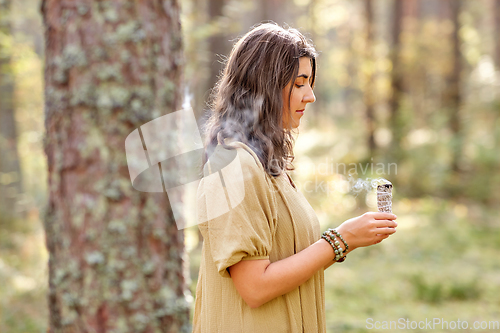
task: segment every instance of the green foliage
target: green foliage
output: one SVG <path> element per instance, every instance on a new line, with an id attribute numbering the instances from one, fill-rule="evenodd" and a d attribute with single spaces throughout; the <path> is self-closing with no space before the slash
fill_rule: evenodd
<path id="1" fill-rule="evenodd" d="M 454 276 L 450 276 L 445 280 L 430 281 L 422 271 L 421 273 L 414 275 L 410 278 L 410 281 L 413 286 L 416 300 L 437 304 L 446 301 L 459 301 L 476 300 L 481 298 L 480 280 L 475 279 L 463 282 L 459 281 L 456 281 Z"/>
<path id="2" fill-rule="evenodd" d="M 433 283 L 427 282 L 424 279 L 421 275 L 416 275 L 412 277 L 411 282 L 415 289 L 417 299 L 420 300 L 432 303 L 438 303 L 442 301 L 444 292 L 443 291 L 443 286 L 441 282 L 437 282 Z"/>
<path id="3" fill-rule="evenodd" d="M 472 280 L 472 281 L 461 283 L 455 283 L 451 285 L 448 292 L 448 296 L 450 300 L 458 300 L 462 301 L 479 299 L 481 296 L 480 281 Z"/>

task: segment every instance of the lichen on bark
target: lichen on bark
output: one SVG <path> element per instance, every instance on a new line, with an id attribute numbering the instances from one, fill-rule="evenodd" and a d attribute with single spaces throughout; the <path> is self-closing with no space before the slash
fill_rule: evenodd
<path id="1" fill-rule="evenodd" d="M 168 202 L 179 198 L 167 198 L 165 193 L 142 193 L 133 189 L 129 177 L 124 148 L 125 137 L 134 130 L 154 118 L 179 109 L 181 97 L 182 44 L 178 1 L 92 1 L 80 2 L 44 0 L 41 6 L 45 28 L 46 50 L 45 70 L 46 126 L 45 148 L 49 167 L 49 196 L 44 221 L 49 259 L 49 284 L 50 332 L 190 332 L 189 305 L 185 298 L 187 288 L 183 275 L 183 232 L 178 231 Z"/>

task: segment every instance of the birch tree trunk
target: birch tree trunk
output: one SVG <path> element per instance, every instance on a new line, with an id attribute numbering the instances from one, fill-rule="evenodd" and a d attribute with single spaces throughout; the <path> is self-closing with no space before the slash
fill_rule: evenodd
<path id="1" fill-rule="evenodd" d="M 181 95 L 182 44 L 178 4 L 176 0 L 154 1 L 150 0 L 74 1 L 42 0 L 41 7 L 45 28 L 45 96 L 46 130 L 45 147 L 49 169 L 49 199 L 44 221 L 49 259 L 49 332 L 190 332 L 189 307 L 183 269 L 184 248 L 182 231 L 178 231 L 170 208 L 169 199 L 165 193 L 142 193 L 132 188 L 125 155 L 125 139 L 134 129 L 155 118 L 180 109 Z"/>

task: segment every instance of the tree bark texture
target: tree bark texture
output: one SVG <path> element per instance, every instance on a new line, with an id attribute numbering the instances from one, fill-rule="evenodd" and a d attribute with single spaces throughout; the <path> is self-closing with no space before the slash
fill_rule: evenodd
<path id="1" fill-rule="evenodd" d="M 0 1 L 0 224 L 4 223 L 8 223 L 22 216 L 19 200 L 22 191 L 21 178 L 21 174 L 17 144 L 17 135 L 15 118 L 14 95 L 14 76 L 12 71 L 11 58 L 12 45 L 7 41 L 11 40 L 11 26 L 10 17 L 11 0 Z"/>
<path id="2" fill-rule="evenodd" d="M 181 71 L 183 63 L 179 3 L 175 0 L 156 1 L 148 0 L 76 1 L 42 0 L 41 7 L 45 29 L 45 97 L 46 129 L 45 146 L 49 170 L 49 198 L 44 220 L 49 258 L 49 332 L 190 332 L 189 306 L 183 272 L 184 248 L 182 231 L 177 230 L 169 202 L 179 198 L 168 198 L 165 193 L 142 193 L 132 188 L 126 160 L 125 139 L 136 128 L 164 114 L 181 109 Z"/>

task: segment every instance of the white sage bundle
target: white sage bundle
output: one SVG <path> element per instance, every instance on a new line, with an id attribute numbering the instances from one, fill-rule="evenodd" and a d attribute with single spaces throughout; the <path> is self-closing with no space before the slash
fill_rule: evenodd
<path id="1" fill-rule="evenodd" d="M 392 213 L 392 187 L 393 187 L 391 183 L 386 183 L 377 186 L 377 204 L 379 212 L 388 212 Z"/>

